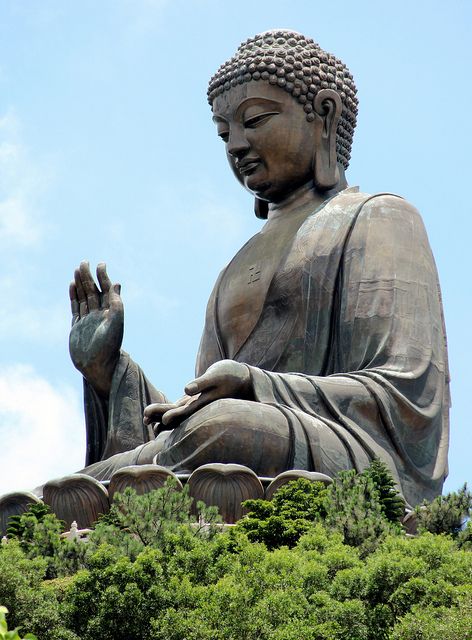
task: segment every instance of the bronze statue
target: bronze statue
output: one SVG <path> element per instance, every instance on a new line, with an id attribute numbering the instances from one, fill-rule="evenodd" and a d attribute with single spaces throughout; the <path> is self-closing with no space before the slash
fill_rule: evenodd
<path id="1" fill-rule="evenodd" d="M 111 283 L 103 264 L 97 267 L 98 288 L 86 263 L 80 264 L 70 291 L 73 319 L 69 345 L 72 361 L 84 377 L 87 432 L 86 474 L 103 481 L 124 465 L 156 463 L 175 471 L 190 472 L 207 462 L 244 464 L 260 476 L 273 476 L 289 468 L 317 471 L 332 476 L 341 469 L 364 468 L 375 455 L 386 461 L 410 505 L 440 493 L 447 469 L 449 395 L 445 333 L 437 274 L 419 212 L 399 196 L 388 194 L 369 195 L 348 187 L 345 179 L 357 111 L 356 87 L 345 64 L 299 33 L 282 30 L 262 33 L 243 43 L 231 60 L 221 66 L 209 84 L 208 96 L 217 130 L 224 143 L 230 167 L 241 184 L 254 195 L 256 216 L 267 220 L 259 233 L 248 241 L 220 274 L 208 304 L 206 320 L 196 365 L 196 379 L 186 385 L 184 398 L 172 404 L 148 382 L 142 371 L 122 349 L 123 309 L 119 285 Z"/>

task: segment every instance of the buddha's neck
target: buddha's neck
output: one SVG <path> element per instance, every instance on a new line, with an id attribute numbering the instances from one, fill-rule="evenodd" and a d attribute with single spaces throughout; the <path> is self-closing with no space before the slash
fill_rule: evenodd
<path id="1" fill-rule="evenodd" d="M 329 192 L 321 193 L 314 188 L 313 181 L 298 188 L 292 192 L 283 200 L 277 203 L 272 203 L 269 205 L 268 222 L 271 223 L 282 218 L 286 219 L 289 217 L 308 215 L 311 213 L 333 194 L 334 190 Z"/>

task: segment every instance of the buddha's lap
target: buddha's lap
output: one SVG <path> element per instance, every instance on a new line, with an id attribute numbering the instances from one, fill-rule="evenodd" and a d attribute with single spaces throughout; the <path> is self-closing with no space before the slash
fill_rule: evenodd
<path id="1" fill-rule="evenodd" d="M 245 464 L 261 475 L 276 473 L 286 469 L 292 446 L 290 428 L 284 414 L 276 407 L 252 401 L 237 399 L 220 399 L 209 404 L 202 408 L 169 433 L 162 441 L 162 449 L 157 458 L 157 463 L 179 470 L 192 470 L 203 464 L 212 462 Z"/>
<path id="2" fill-rule="evenodd" d="M 271 405 L 243 399 L 220 399 L 206 405 L 173 429 L 161 433 L 156 439 L 129 451 L 118 454 L 86 468 L 83 472 L 100 479 L 107 479 L 115 471 L 124 466 L 156 462 L 177 472 L 191 472 L 202 465 L 210 463 L 235 463 L 247 466 L 261 476 L 272 476 L 291 468 L 314 470 L 333 475 L 342 468 L 347 469 L 353 466 L 340 439 L 322 422 L 315 417 L 302 412 L 296 412 L 301 421 L 281 405 Z M 317 442 L 318 453 L 313 457 L 313 441 Z M 307 430 L 312 434 L 309 439 L 306 435 Z M 305 422 L 304 429 L 297 423 Z"/>
<path id="3" fill-rule="evenodd" d="M 334 428 L 315 416 L 280 405 L 274 405 L 239 399 L 222 399 L 213 402 L 202 408 L 173 430 L 161 436 L 161 442 L 158 446 L 157 463 L 177 471 L 192 471 L 201 465 L 213 462 L 224 463 L 238 463 L 249 467 L 260 475 L 271 476 L 292 468 L 320 471 L 333 477 L 340 470 L 353 468 L 359 463 L 361 467 L 368 463 L 368 457 L 358 444 L 354 449 L 347 445 L 341 433 L 342 427 Z"/>

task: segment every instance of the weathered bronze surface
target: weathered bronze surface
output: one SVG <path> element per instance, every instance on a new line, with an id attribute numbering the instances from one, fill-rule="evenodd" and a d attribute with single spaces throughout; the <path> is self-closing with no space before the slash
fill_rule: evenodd
<path id="1" fill-rule="evenodd" d="M 186 385 L 184 398 L 173 404 L 151 385 L 137 364 L 122 350 L 123 310 L 119 285 L 111 283 L 103 264 L 97 268 L 98 287 L 86 262 L 80 265 L 70 290 L 73 319 L 70 341 L 71 359 L 84 377 L 87 431 L 86 474 L 106 480 L 120 467 L 154 462 L 177 472 L 190 472 L 207 463 L 243 464 L 260 476 L 272 476 L 293 468 L 333 475 L 341 469 L 364 468 L 375 455 L 387 463 L 410 505 L 439 494 L 447 471 L 449 393 L 445 334 L 437 274 L 423 224 L 417 210 L 399 196 L 388 194 L 369 195 L 347 187 L 345 176 L 357 111 L 356 88 L 345 65 L 307 38 L 290 31 L 267 32 L 245 42 L 211 80 L 208 94 L 217 130 L 224 142 L 230 167 L 241 184 L 255 196 L 256 215 L 268 221 L 221 272 L 210 298 L 196 368 L 196 379 Z"/>
<path id="2" fill-rule="evenodd" d="M 188 479 L 189 495 L 194 498 L 193 509 L 196 514 L 196 502 L 201 499 L 205 504 L 218 507 L 219 512 L 225 523 L 232 524 L 241 518 L 247 511 L 243 508 L 241 503 L 250 499 L 262 499 L 264 495 L 264 490 L 261 482 L 255 473 L 245 466 L 234 464 L 211 463 L 206 465 L 202 465 L 193 472 Z"/>
<path id="3" fill-rule="evenodd" d="M 15 492 L 13 493 L 6 494 L 0 497 L 0 537 L 6 534 L 10 517 L 15 516 L 21 516 L 34 503 L 40 502 L 39 498 L 33 494 L 28 492 Z"/>
<path id="4" fill-rule="evenodd" d="M 88 475 L 82 474 L 73 474 L 62 478 L 51 480 L 43 486 L 43 499 L 53 512 L 69 526 L 74 522 L 82 529 L 92 526 L 99 516 L 108 512 L 110 507 L 108 492 L 102 484 Z"/>
<path id="5" fill-rule="evenodd" d="M 126 488 L 131 488 L 139 495 L 145 494 L 151 491 L 162 488 L 170 477 L 174 480 L 176 490 L 182 490 L 182 485 L 177 476 L 168 469 L 154 464 L 144 465 L 124 467 L 115 472 L 112 477 L 108 486 L 108 492 L 110 503 L 113 500 L 115 493 L 123 493 Z"/>

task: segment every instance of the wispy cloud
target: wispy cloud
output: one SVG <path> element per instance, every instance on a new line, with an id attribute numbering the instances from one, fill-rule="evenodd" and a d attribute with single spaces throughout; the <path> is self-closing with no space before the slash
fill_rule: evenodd
<path id="1" fill-rule="evenodd" d="M 39 168 L 32 159 L 27 147 L 21 138 L 21 124 L 18 117 L 13 109 L 10 109 L 0 117 L 0 247 L 3 251 L 21 247 L 30 247 L 39 241 L 43 232 L 43 228 L 37 207 L 40 196 L 47 187 L 50 177 L 44 167 Z"/>
<path id="2" fill-rule="evenodd" d="M 31 367 L 23 365 L 0 368 L 0 494 L 18 490 L 30 490 L 50 479 L 76 471 L 84 465 L 84 439 L 83 414 L 78 393 L 72 387 L 59 385 L 54 387 Z"/>
<path id="3" fill-rule="evenodd" d="M 32 293 L 32 283 L 37 281 L 33 251 L 42 249 L 50 225 L 41 209 L 42 198 L 51 185 L 53 172 L 50 162 L 36 157 L 23 138 L 21 122 L 15 110 L 11 108 L 0 116 L 0 251 L 6 262 L 0 276 L 0 341 L 22 339 L 33 341 L 38 339 L 51 341 L 56 337 L 64 335 L 64 316 L 62 307 L 53 308 L 41 297 Z"/>

